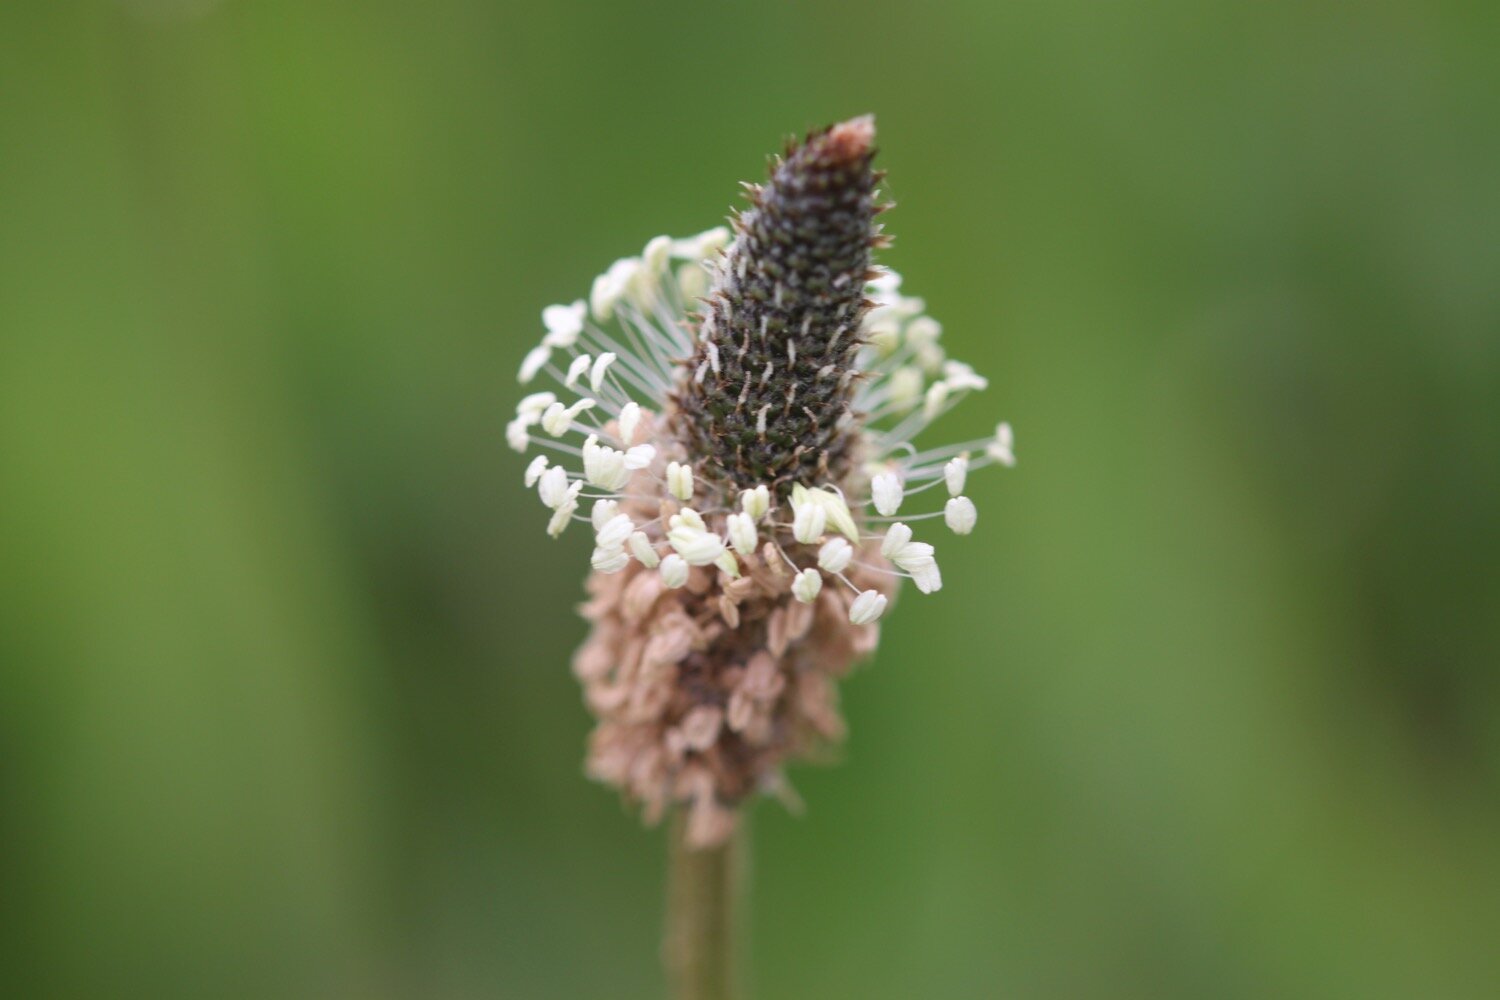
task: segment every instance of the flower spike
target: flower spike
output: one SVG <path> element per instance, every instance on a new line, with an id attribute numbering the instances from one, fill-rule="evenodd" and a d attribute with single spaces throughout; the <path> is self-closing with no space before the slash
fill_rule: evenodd
<path id="1" fill-rule="evenodd" d="M 943 587 L 933 544 L 916 538 L 911 525 L 938 516 L 958 536 L 974 531 L 978 511 L 966 491 L 972 470 L 1015 464 L 1014 434 L 1005 422 L 986 440 L 919 448 L 914 440 L 968 395 L 989 388 L 983 376 L 945 354 L 942 327 L 872 254 L 888 243 L 880 228 L 873 118 L 863 116 L 811 133 L 773 164 L 766 183 L 747 186 L 749 204 L 726 226 L 683 238 L 657 237 L 595 278 L 587 298 L 543 308 L 540 341 L 520 362 L 521 383 L 546 382 L 523 397 L 504 435 L 517 452 L 541 448 L 522 476 L 546 507 L 546 531 L 556 538 L 575 520 L 588 522 L 594 538 L 585 615 L 595 627 L 573 662 L 597 721 L 588 752 L 589 775 L 620 788 L 653 821 L 674 805 L 686 808 L 688 840 L 698 846 L 720 843 L 733 829 L 740 804 L 760 790 L 787 789 L 783 768 L 842 735 L 835 682 L 876 646 L 878 626 L 903 577 L 925 594 Z"/>

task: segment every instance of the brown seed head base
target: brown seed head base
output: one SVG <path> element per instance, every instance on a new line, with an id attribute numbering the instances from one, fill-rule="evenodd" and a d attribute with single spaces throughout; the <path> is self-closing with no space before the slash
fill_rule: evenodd
<path id="1" fill-rule="evenodd" d="M 672 802 L 689 808 L 688 840 L 699 847 L 721 843 L 735 827 L 738 806 L 755 791 L 790 796 L 781 767 L 788 759 L 813 755 L 843 738 L 835 682 L 878 643 L 878 624 L 851 625 L 848 610 L 853 595 L 829 586 L 809 605 L 792 598 L 792 571 L 770 542 L 760 552 L 740 558 L 741 576 L 735 580 L 715 566 L 693 567 L 683 588 L 666 589 L 659 573 L 634 561 L 620 573 L 591 573 L 583 615 L 594 624 L 591 634 L 574 658 L 574 670 L 584 687 L 587 705 L 599 720 L 590 740 L 587 769 L 590 776 L 614 785 L 642 806 L 645 819 L 654 824 Z M 640 519 L 668 519 L 678 506 L 660 490 L 649 469 L 635 474 L 626 489 L 636 497 L 620 507 Z M 885 565 L 876 543 L 861 550 L 846 574 L 856 587 L 892 594 L 896 578 L 877 569 Z M 648 414 L 642 422 L 644 440 L 655 440 L 656 422 Z M 724 532 L 724 514 L 706 516 L 711 531 Z M 815 561 L 816 551 L 787 551 L 805 562 Z"/>

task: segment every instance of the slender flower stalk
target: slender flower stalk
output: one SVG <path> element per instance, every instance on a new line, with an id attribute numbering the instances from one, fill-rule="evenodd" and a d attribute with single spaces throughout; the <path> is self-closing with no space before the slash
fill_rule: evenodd
<path id="1" fill-rule="evenodd" d="M 685 817 L 677 816 L 670 832 L 666 918 L 662 945 L 664 965 L 676 1000 L 730 1000 L 739 995 L 740 975 L 737 962 L 745 872 L 744 842 L 747 836 L 743 825 L 723 844 L 705 848 L 688 844 Z"/>
<path id="2" fill-rule="evenodd" d="M 728 844 L 749 800 L 763 793 L 796 803 L 783 768 L 842 740 L 836 681 L 876 648 L 880 620 L 904 577 L 926 594 L 943 586 L 932 543 L 917 540 L 911 525 L 939 517 L 955 535 L 974 531 L 978 511 L 964 491 L 971 470 L 1015 463 L 1011 428 L 1002 422 L 992 438 L 931 447 L 914 443 L 930 424 L 987 382 L 967 365 L 947 358 L 923 301 L 902 294 L 899 274 L 872 264 L 872 253 L 888 243 L 880 228 L 873 118 L 864 116 L 812 133 L 774 162 L 767 183 L 747 186 L 750 204 L 731 223 L 684 239 L 657 237 L 595 279 L 588 300 L 543 309 L 544 338 L 521 362 L 520 382 L 548 381 L 520 401 L 506 437 L 516 451 L 538 450 L 524 478 L 539 493 L 553 537 L 581 521 L 595 536 L 584 616 L 593 628 L 572 664 L 597 723 L 589 742 L 588 773 L 616 787 L 654 824 L 674 805 L 682 809 L 680 859 Z M 685 892 L 678 877 L 673 899 L 714 898 L 703 885 Z M 685 871 L 726 871 L 728 866 L 679 860 Z"/>

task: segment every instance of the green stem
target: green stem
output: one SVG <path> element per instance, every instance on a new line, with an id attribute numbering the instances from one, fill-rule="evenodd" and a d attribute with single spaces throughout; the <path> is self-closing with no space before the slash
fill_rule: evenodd
<path id="1" fill-rule="evenodd" d="M 686 845 L 686 817 L 680 810 L 671 823 L 663 958 L 674 1000 L 734 1000 L 741 995 L 737 987 L 736 951 L 740 897 L 743 884 L 744 827 L 749 817 L 742 815 L 736 832 L 727 844 L 710 848 L 694 848 Z"/>

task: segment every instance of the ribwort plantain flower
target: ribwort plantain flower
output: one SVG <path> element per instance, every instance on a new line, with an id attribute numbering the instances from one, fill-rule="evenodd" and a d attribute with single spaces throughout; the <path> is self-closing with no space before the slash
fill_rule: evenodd
<path id="1" fill-rule="evenodd" d="M 622 790 L 654 822 L 673 803 L 686 807 L 689 843 L 716 846 L 732 832 L 740 805 L 757 791 L 790 796 L 782 766 L 843 737 L 835 681 L 876 647 L 880 619 L 903 576 L 927 594 L 943 586 L 932 543 L 916 540 L 910 524 L 940 517 L 953 533 L 974 530 L 977 510 L 964 491 L 970 470 L 1015 463 L 1011 430 L 1003 422 L 992 439 L 921 449 L 911 443 L 928 425 L 987 382 L 966 365 L 947 358 L 922 300 L 902 294 L 900 275 L 872 264 L 872 251 L 884 247 L 870 116 L 812 133 L 774 162 L 768 183 L 747 186 L 750 205 L 722 227 L 685 239 L 657 238 L 595 279 L 588 300 L 543 309 L 544 337 L 522 362 L 519 381 L 556 383 L 522 398 L 506 436 L 515 450 L 543 449 L 526 468 L 525 483 L 538 491 L 554 537 L 579 520 L 595 533 L 584 615 L 594 627 L 573 663 L 598 724 L 591 737 L 587 771 Z M 939 511 L 903 515 L 903 506 L 937 488 L 948 497 Z"/>

